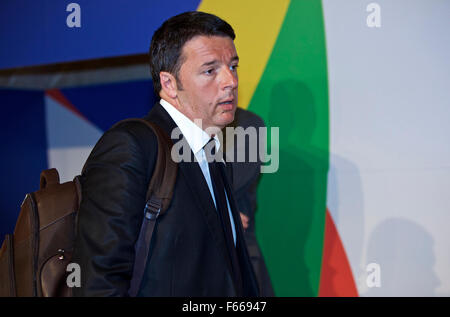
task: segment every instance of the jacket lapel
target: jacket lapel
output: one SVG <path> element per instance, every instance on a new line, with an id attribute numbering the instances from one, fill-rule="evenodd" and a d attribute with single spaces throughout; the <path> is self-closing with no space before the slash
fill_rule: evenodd
<path id="1" fill-rule="evenodd" d="M 210 232 L 214 240 L 219 251 L 225 260 L 231 275 L 232 270 L 232 265 L 228 253 L 221 223 L 217 212 L 210 194 L 210 192 L 198 163 L 194 162 L 191 163 L 187 162 L 180 162 L 179 165 L 180 171 L 184 174 L 193 196 L 197 202 L 208 226 Z"/>

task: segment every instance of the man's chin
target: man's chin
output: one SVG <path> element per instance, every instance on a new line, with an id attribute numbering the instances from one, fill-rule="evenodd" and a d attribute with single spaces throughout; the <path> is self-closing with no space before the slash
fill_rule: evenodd
<path id="1" fill-rule="evenodd" d="M 235 106 L 232 110 L 222 113 L 221 122 L 221 124 L 222 128 L 232 123 L 234 120 L 236 110 Z"/>

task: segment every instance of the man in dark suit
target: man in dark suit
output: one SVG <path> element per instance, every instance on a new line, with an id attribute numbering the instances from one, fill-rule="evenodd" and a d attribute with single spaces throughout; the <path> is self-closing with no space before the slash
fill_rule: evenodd
<path id="1" fill-rule="evenodd" d="M 220 158 L 219 164 L 212 166 L 205 146 L 212 145 L 213 153 L 220 153 L 220 140 L 217 135 L 223 127 L 233 120 L 236 108 L 238 83 L 237 73 L 238 57 L 233 42 L 235 35 L 231 26 L 216 16 L 200 12 L 188 12 L 169 19 L 154 33 L 150 48 L 150 65 L 155 92 L 162 98 L 144 119 L 158 124 L 168 135 L 180 135 L 186 143 L 193 160 L 185 160 L 178 163 L 178 172 L 171 203 L 165 214 L 158 218 L 151 241 L 147 263 L 138 296 L 258 296 L 258 287 L 245 243 L 243 230 L 229 178 L 223 176 L 233 174 Z M 156 136 L 148 128 L 128 121 L 106 132 L 95 146 L 86 163 L 82 175 L 82 195 L 73 260 L 81 266 L 81 287 L 72 289 L 75 296 L 126 296 L 130 285 L 135 255 L 134 249 L 143 216 L 146 191 L 154 169 L 158 149 Z"/>
<path id="2" fill-rule="evenodd" d="M 235 191 L 235 198 L 243 225 L 245 239 L 250 257 L 258 283 L 261 296 L 267 297 L 271 297 L 275 296 L 272 286 L 269 274 L 266 267 L 264 259 L 256 238 L 255 227 L 255 212 L 257 208 L 257 186 L 260 178 L 260 174 L 263 158 L 261 154 L 266 153 L 265 149 L 259 149 L 266 140 L 260 138 L 266 136 L 259 131 L 266 128 L 265 124 L 262 118 L 250 111 L 241 108 L 237 108 L 233 122 L 226 127 L 241 128 L 241 132 L 232 134 L 235 138 L 234 143 L 225 138 L 225 145 L 226 159 L 232 164 L 233 184 Z"/>

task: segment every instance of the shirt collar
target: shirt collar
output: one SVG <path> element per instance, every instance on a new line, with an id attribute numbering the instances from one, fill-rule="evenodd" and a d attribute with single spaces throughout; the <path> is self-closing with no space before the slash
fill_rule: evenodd
<path id="1" fill-rule="evenodd" d="M 186 116 L 171 104 L 162 98 L 160 101 L 161 106 L 165 109 L 174 121 L 179 128 L 182 134 L 186 139 L 193 152 L 195 155 L 208 143 L 211 138 L 208 134 Z M 221 144 L 216 134 L 214 137 L 216 145 L 216 151 L 219 151 Z"/>

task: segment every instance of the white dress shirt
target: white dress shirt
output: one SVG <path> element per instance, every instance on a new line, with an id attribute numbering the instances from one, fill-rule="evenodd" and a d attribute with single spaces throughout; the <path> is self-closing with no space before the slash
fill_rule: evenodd
<path id="1" fill-rule="evenodd" d="M 167 101 L 161 98 L 160 102 L 161 106 L 166 110 L 179 128 L 182 134 L 188 143 L 202 171 L 210 192 L 212 198 L 217 209 L 215 198 L 210 175 L 208 163 L 204 149 L 204 146 L 208 143 L 211 138 L 208 134 L 182 113 Z M 232 216 L 228 198 L 225 190 L 225 192 L 232 231 L 235 245 L 236 245 L 236 234 L 234 220 Z M 216 145 L 216 152 L 218 151 L 221 145 L 217 135 L 214 137 Z"/>

